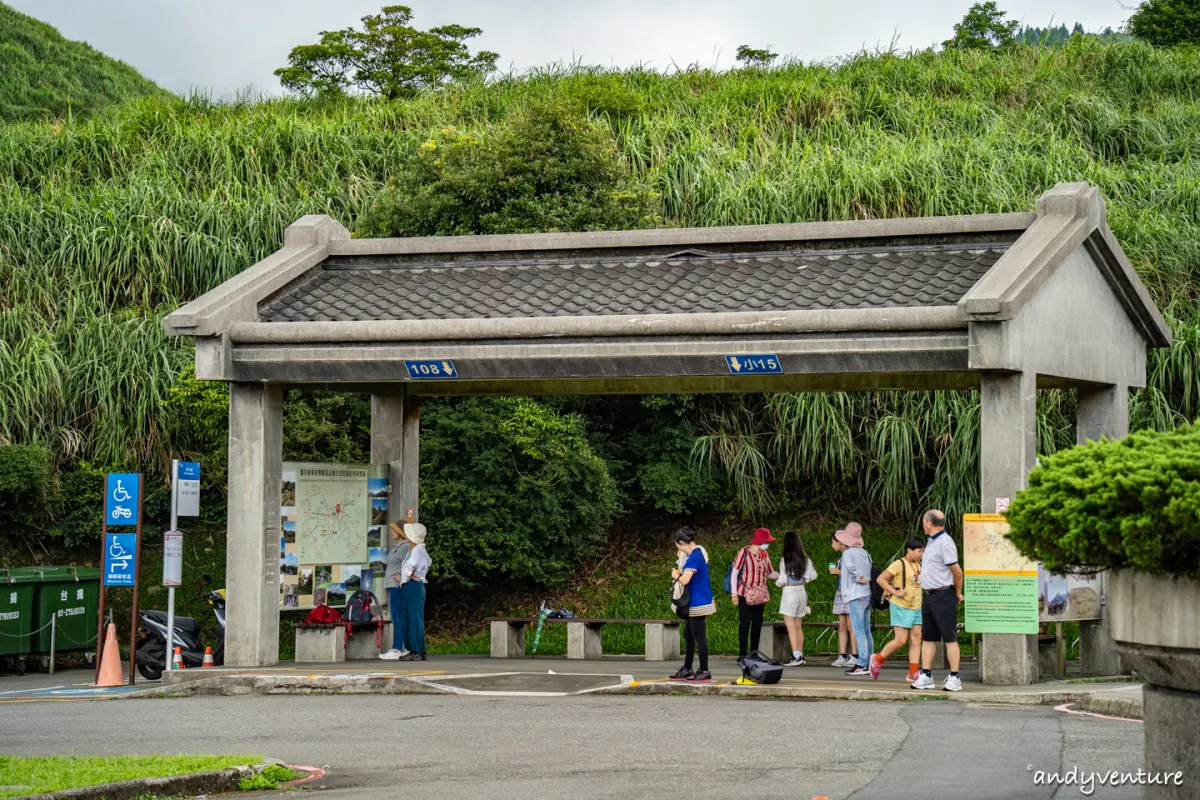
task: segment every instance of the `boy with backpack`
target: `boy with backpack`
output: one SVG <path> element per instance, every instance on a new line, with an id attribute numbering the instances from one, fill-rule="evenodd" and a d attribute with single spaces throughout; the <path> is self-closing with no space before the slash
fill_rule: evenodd
<path id="1" fill-rule="evenodd" d="M 925 545 L 925 540 L 917 535 L 908 539 L 904 556 L 891 564 L 877 579 L 877 584 L 889 597 L 889 607 L 890 621 L 895 633 L 894 639 L 886 644 L 880 653 L 873 656 L 870 665 L 871 677 L 877 680 L 884 660 L 907 643 L 909 648 L 909 667 L 908 682 L 913 682 L 918 678 L 921 647 L 922 619 L 921 615 L 922 591 L 919 581 L 922 557 Z"/>

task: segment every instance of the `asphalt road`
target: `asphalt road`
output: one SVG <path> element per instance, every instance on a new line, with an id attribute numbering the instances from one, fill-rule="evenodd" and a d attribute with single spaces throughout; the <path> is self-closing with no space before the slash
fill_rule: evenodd
<path id="1" fill-rule="evenodd" d="M 329 769 L 316 794 L 330 798 L 393 798 L 399 795 L 448 798 L 651 797 L 872 798 L 1083 798 L 1078 788 L 1035 787 L 1033 770 L 1136 770 L 1142 761 L 1143 729 L 1139 723 L 1065 714 L 1048 708 L 996 708 L 944 702 L 761 701 L 707 697 L 581 696 L 560 698 L 374 695 L 370 696 L 260 696 L 11 704 L 1 707 L 0 752 L 15 755 L 59 754 L 252 753 Z M 1091 798 L 1141 797 L 1140 789 L 1097 790 Z"/>

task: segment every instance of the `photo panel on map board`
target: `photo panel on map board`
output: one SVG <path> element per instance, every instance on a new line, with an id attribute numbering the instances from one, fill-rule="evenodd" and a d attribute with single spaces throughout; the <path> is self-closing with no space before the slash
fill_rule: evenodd
<path id="1" fill-rule="evenodd" d="M 1048 574 L 1046 584 L 1046 602 L 1044 616 L 1051 620 L 1060 620 L 1065 618 L 1067 608 L 1068 596 L 1067 580 L 1064 575 Z"/>
<path id="2" fill-rule="evenodd" d="M 313 572 L 313 568 L 301 566 L 299 571 L 298 578 L 298 584 L 301 595 L 311 595 L 314 589 Z"/>
<path id="3" fill-rule="evenodd" d="M 383 526 L 374 526 L 369 528 L 367 534 L 367 545 L 369 549 L 382 547 L 383 530 Z"/>
<path id="4" fill-rule="evenodd" d="M 383 548 L 371 548 L 369 555 L 370 567 L 375 570 L 382 573 L 385 569 L 387 556 L 387 550 Z"/>
<path id="5" fill-rule="evenodd" d="M 333 567 L 330 565 L 318 565 L 314 567 L 314 587 L 317 589 L 326 589 L 333 583 Z"/>
<path id="6" fill-rule="evenodd" d="M 1082 574 L 1072 573 L 1067 575 L 1068 599 L 1068 606 L 1067 615 L 1069 619 L 1077 620 L 1100 619 L 1102 614 L 1100 603 L 1100 599 L 1102 592 L 1101 582 L 1103 577 L 1099 574 Z"/>
<path id="7" fill-rule="evenodd" d="M 375 593 L 375 572 L 369 568 L 363 567 L 361 574 L 361 587 L 366 591 Z"/>
<path id="8" fill-rule="evenodd" d="M 281 526 L 283 533 L 283 537 L 284 541 L 290 544 L 296 542 L 296 522 L 285 517 L 281 520 Z"/>
<path id="9" fill-rule="evenodd" d="M 327 603 L 327 589 L 323 588 L 314 589 L 312 604 L 315 606 Z"/>
<path id="10" fill-rule="evenodd" d="M 287 552 L 281 559 L 280 571 L 281 575 L 290 576 L 297 576 L 299 566 L 297 553 L 293 552 Z"/>
<path id="11" fill-rule="evenodd" d="M 373 499 L 388 497 L 388 481 L 386 477 L 372 477 L 368 479 L 368 495 Z"/>
<path id="12" fill-rule="evenodd" d="M 287 508 L 296 506 L 296 483 L 297 479 L 295 471 L 287 469 L 285 465 L 285 469 L 282 474 L 281 491 L 281 506 Z"/>
<path id="13" fill-rule="evenodd" d="M 357 565 L 343 565 L 341 568 L 341 582 L 345 585 L 348 596 L 361 587 L 361 566 Z"/>
<path id="14" fill-rule="evenodd" d="M 347 598 L 347 588 L 345 583 L 339 582 L 331 585 L 326 591 L 326 603 L 331 606 L 344 606 Z"/>
<path id="15" fill-rule="evenodd" d="M 370 524 L 381 526 L 387 524 L 387 511 L 388 503 L 386 499 L 371 499 L 371 517 Z"/>

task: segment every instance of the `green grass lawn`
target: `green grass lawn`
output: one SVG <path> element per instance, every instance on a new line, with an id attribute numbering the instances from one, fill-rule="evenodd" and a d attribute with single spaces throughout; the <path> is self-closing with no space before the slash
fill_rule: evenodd
<path id="1" fill-rule="evenodd" d="M 146 756 L 92 757 L 62 756 L 30 758 L 0 756 L 0 798 L 9 798 L 140 778 L 162 777 L 223 769 L 228 767 L 261 763 L 262 757 L 239 755 L 207 756 L 180 755 L 174 756 Z"/>

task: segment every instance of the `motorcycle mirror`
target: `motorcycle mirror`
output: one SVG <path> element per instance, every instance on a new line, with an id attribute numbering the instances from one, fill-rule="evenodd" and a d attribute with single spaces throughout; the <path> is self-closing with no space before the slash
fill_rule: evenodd
<path id="1" fill-rule="evenodd" d="M 211 582 L 212 578 L 211 574 L 206 572 L 202 574 L 202 579 L 206 582 Z"/>

